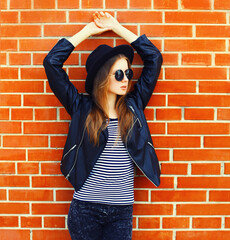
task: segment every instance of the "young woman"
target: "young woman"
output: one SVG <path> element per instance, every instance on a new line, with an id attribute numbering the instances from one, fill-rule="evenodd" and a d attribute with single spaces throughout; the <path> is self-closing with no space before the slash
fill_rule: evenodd
<path id="1" fill-rule="evenodd" d="M 44 65 L 51 89 L 70 115 L 71 121 L 61 163 L 61 171 L 73 186 L 75 190 L 68 216 L 68 227 L 72 239 L 77 240 L 130 240 L 132 236 L 132 222 L 134 198 L 133 193 L 134 165 L 138 167 L 150 181 L 159 187 L 160 181 L 160 170 L 158 160 L 153 147 L 150 132 L 143 112 L 151 96 L 160 72 L 162 61 L 161 53 L 148 39 L 145 34 L 139 37 L 124 27 L 113 17 L 109 13 L 95 12 L 93 15 L 94 21 L 89 23 L 79 32 L 67 40 L 63 38 L 58 42 L 44 59 Z M 111 30 L 131 44 L 112 47 L 105 45 L 98 46 L 88 57 L 86 63 L 87 76 L 85 84 L 87 94 L 80 94 L 71 82 L 63 68 L 63 64 L 77 45 L 90 36 L 99 34 L 108 30 Z M 143 72 L 131 92 L 130 89 L 133 72 L 130 66 L 133 60 L 134 53 L 133 48 L 137 51 L 144 63 Z"/>

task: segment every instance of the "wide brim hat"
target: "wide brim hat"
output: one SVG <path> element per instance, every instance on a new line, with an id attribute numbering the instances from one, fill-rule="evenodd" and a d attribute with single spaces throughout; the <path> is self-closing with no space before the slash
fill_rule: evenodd
<path id="1" fill-rule="evenodd" d="M 91 94 L 93 89 L 94 81 L 96 75 L 99 70 L 104 64 L 105 62 L 116 55 L 121 54 L 125 55 L 129 60 L 131 65 L 134 55 L 134 51 L 132 47 L 129 45 L 124 44 L 115 47 L 111 47 L 105 44 L 102 44 L 97 47 L 88 57 L 86 63 L 86 67 L 87 75 L 85 83 L 85 89 L 87 93 Z"/>

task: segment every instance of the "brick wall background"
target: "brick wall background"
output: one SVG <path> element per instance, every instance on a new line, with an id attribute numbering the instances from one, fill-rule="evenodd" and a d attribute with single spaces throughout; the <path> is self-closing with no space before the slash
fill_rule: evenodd
<path id="1" fill-rule="evenodd" d="M 50 90 L 42 64 L 43 58 L 60 38 L 71 36 L 92 19 L 91 14 L 96 10 L 107 10 L 117 17 L 120 22 L 139 35 L 145 33 L 162 52 L 164 61 L 160 77 L 153 95 L 145 112 L 162 169 L 161 185 L 158 189 L 137 171 L 135 179 L 135 197 L 133 231 L 133 239 L 182 240 L 193 240 L 230 239 L 230 113 L 230 73 L 229 69 L 230 57 L 230 13 L 230 0 L 224 0 L 60 0 L 1 0 L 1 51 L 0 116 L 0 239 L 31 240 L 57 240 L 70 239 L 66 223 L 68 211 L 73 192 L 71 186 L 60 173 L 59 166 L 70 118 Z M 77 47 L 66 63 L 66 69 L 72 81 L 80 92 L 84 92 L 84 81 L 86 74 L 84 67 L 86 57 L 98 44 L 105 43 L 112 45 L 125 42 L 110 31 L 98 37 L 88 39 Z M 141 60 L 135 55 L 134 68 L 136 79 L 140 73 Z"/>

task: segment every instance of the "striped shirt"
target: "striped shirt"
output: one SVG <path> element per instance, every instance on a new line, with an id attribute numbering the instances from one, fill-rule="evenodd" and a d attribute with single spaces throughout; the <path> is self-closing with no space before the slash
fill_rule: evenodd
<path id="1" fill-rule="evenodd" d="M 74 192 L 73 198 L 80 200 L 108 204 L 122 205 L 133 204 L 134 202 L 134 192 L 133 188 L 134 176 L 134 164 L 118 133 L 118 119 L 110 119 L 108 127 L 108 139 L 106 145 L 97 161 L 92 170 L 89 176 L 83 185 L 80 190 Z"/>

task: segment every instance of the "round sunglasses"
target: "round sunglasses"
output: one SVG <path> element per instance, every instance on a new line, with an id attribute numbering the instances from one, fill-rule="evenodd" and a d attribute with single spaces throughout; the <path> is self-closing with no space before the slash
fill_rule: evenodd
<path id="1" fill-rule="evenodd" d="M 111 75 L 115 75 L 115 79 L 118 81 L 122 81 L 124 78 L 124 74 L 125 74 L 129 81 L 130 80 L 131 80 L 133 76 L 133 71 L 132 69 L 128 69 L 123 72 L 123 70 L 119 69 L 113 74 L 108 74 Z"/>

